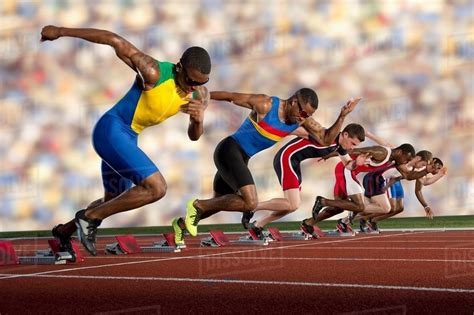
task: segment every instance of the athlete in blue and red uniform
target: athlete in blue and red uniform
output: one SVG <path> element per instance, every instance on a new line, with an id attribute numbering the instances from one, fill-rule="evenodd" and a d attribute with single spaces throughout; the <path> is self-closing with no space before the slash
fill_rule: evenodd
<path id="1" fill-rule="evenodd" d="M 94 148 L 102 160 L 102 179 L 105 192 L 104 197 L 92 202 L 87 208 L 77 212 L 74 220 L 53 228 L 53 235 L 60 239 L 61 246 L 68 251 L 73 252 L 70 239 L 77 227 L 79 239 L 89 253 L 96 256 L 95 238 L 97 229 L 103 219 L 117 213 L 134 209 L 159 200 L 165 195 L 167 187 L 165 180 L 157 167 L 151 160 L 137 145 L 138 137 L 142 130 L 160 123 L 181 111 L 191 116 L 187 134 L 191 140 L 198 140 L 203 132 L 203 117 L 209 98 L 207 90 L 203 85 L 208 82 L 212 63 L 208 54 L 202 47 L 192 47 L 186 50 L 177 64 L 158 61 L 142 52 L 122 37 L 109 31 L 94 29 L 67 28 L 51 26 L 45 26 L 41 32 L 42 40 L 55 40 L 61 37 L 77 37 L 91 42 L 112 46 L 119 58 L 137 73 L 136 78 L 131 88 L 120 101 L 100 118 L 94 129 L 92 137 Z M 195 99 L 190 96 L 192 92 L 197 92 Z"/>
<path id="2" fill-rule="evenodd" d="M 326 130 L 310 116 L 314 113 L 318 106 L 318 99 L 316 93 L 308 88 L 302 88 L 287 100 L 260 94 L 248 94 L 224 92 L 211 92 L 211 99 L 233 102 L 237 105 L 253 110 L 250 115 L 236 132 L 219 143 L 214 154 L 214 160 L 217 168 L 217 172 L 214 179 L 214 191 L 215 197 L 207 200 L 193 200 L 187 203 L 186 220 L 173 221 L 173 227 L 176 233 L 175 241 L 183 244 L 182 231 L 184 226 L 192 236 L 197 235 L 197 227 L 199 220 L 206 218 L 220 211 L 227 211 L 250 212 L 257 206 L 258 200 L 255 184 L 247 164 L 250 158 L 255 154 L 273 145 L 287 135 L 294 134 L 304 137 L 312 136 L 320 143 L 324 145 L 330 145 L 338 135 L 344 119 L 356 106 L 360 99 L 350 100 L 342 109 L 338 119 L 331 128 Z"/>

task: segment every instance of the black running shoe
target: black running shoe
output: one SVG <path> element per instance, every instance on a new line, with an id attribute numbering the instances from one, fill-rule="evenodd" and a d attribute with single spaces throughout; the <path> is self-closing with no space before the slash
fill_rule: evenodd
<path id="1" fill-rule="evenodd" d="M 59 245 L 59 251 L 62 252 L 68 252 L 71 256 L 72 258 L 67 260 L 75 263 L 76 259 L 76 254 L 73 248 L 71 241 L 72 241 L 71 236 L 65 235 L 59 232 L 58 229 L 60 227 L 64 224 L 60 224 L 52 228 L 52 236 L 59 240 L 60 244 Z"/>
<path id="2" fill-rule="evenodd" d="M 243 212 L 241 222 L 244 228 L 247 230 L 249 229 L 249 225 L 250 221 L 254 215 L 254 212 L 250 211 L 248 212 Z"/>
<path id="3" fill-rule="evenodd" d="M 312 236 L 314 238 L 318 238 L 318 236 L 315 232 L 314 227 L 311 225 L 306 224 L 305 220 L 304 219 L 301 223 L 300 229 L 305 233 Z"/>
<path id="4" fill-rule="evenodd" d="M 85 210 L 81 210 L 76 213 L 75 221 L 77 228 L 78 237 L 82 244 L 85 248 L 91 255 L 95 256 L 97 255 L 96 248 L 96 235 L 98 226 L 101 224 L 101 220 L 89 219 L 85 216 Z"/>
<path id="5" fill-rule="evenodd" d="M 337 222 L 336 229 L 341 233 L 347 233 L 348 231 L 347 224 L 342 221 L 344 220 L 340 219 Z"/>
<path id="6" fill-rule="evenodd" d="M 265 240 L 265 236 L 263 232 L 264 229 L 261 227 L 259 227 L 255 226 L 255 221 L 249 224 L 249 230 L 251 230 L 256 234 L 257 238 L 261 240 Z"/>
<path id="7" fill-rule="evenodd" d="M 374 232 L 380 232 L 378 228 L 378 226 L 376 222 L 370 221 L 369 221 L 367 225 L 367 226 L 369 230 L 369 231 Z"/>
<path id="8" fill-rule="evenodd" d="M 367 221 L 364 219 L 360 219 L 359 222 L 360 231 L 364 233 L 367 232 Z"/>
<path id="9" fill-rule="evenodd" d="M 323 207 L 322 202 L 323 197 L 321 196 L 317 196 L 313 207 L 312 210 L 312 216 L 315 221 L 319 213 Z"/>

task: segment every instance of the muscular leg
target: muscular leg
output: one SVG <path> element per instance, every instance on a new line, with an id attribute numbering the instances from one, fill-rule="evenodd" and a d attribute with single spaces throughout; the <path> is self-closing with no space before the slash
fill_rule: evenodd
<path id="1" fill-rule="evenodd" d="M 118 196 L 108 201 L 106 201 L 93 208 L 87 209 L 85 213 L 86 217 L 90 219 L 98 219 L 102 220 L 114 214 L 137 208 L 154 202 L 160 199 L 165 195 L 167 187 L 165 180 L 160 172 L 155 172 L 137 185 L 124 192 Z"/>
<path id="2" fill-rule="evenodd" d="M 390 199 L 390 200 L 392 207 L 389 213 L 376 216 L 372 218 L 372 221 L 375 222 L 379 222 L 393 216 L 397 215 L 402 212 L 403 212 L 404 208 L 403 203 L 403 199 Z"/>
<path id="3" fill-rule="evenodd" d="M 335 208 L 343 209 L 356 212 L 363 212 L 365 207 L 364 206 L 364 199 L 362 194 L 355 194 L 348 197 L 350 198 L 347 199 L 337 199 L 333 200 L 324 198 L 322 198 L 321 202 L 322 206 L 327 206 Z"/>
<path id="4" fill-rule="evenodd" d="M 199 211 L 201 216 L 209 217 L 211 215 L 205 213 L 210 211 L 217 212 L 215 211 L 245 212 L 252 211 L 257 207 L 258 198 L 256 189 L 256 185 L 247 185 L 242 187 L 238 190 L 239 194 L 228 194 L 213 198 L 209 199 L 195 200 L 194 205 Z"/>
<path id="5" fill-rule="evenodd" d="M 276 198 L 266 201 L 258 203 L 257 208 L 253 211 L 264 210 L 274 211 L 273 212 L 260 220 L 256 222 L 255 226 L 259 227 L 263 227 L 267 224 L 274 221 L 279 219 L 295 211 L 299 208 L 301 201 L 299 187 L 294 189 L 289 189 L 284 191 L 284 198 Z"/>

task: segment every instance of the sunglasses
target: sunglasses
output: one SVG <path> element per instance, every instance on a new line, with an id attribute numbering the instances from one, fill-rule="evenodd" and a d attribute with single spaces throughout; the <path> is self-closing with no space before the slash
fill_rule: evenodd
<path id="1" fill-rule="evenodd" d="M 185 84 L 189 86 L 200 86 L 205 84 L 209 81 L 209 77 L 205 82 L 199 82 L 191 79 L 188 74 L 186 69 L 182 66 L 184 77 Z"/>
<path id="2" fill-rule="evenodd" d="M 301 105 L 300 104 L 299 100 L 297 98 L 297 104 L 299 111 L 299 116 L 304 119 L 309 118 L 307 117 L 311 117 L 310 116 L 307 112 L 303 110 Z"/>

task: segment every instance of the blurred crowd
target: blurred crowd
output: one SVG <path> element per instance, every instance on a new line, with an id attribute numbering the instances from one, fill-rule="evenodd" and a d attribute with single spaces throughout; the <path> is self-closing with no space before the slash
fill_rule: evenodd
<path id="1" fill-rule="evenodd" d="M 349 97 L 363 96 L 363 101 L 345 122 L 360 122 L 365 128 L 397 145 L 406 142 L 412 143 L 417 150 L 428 149 L 443 160 L 448 169 L 448 175 L 436 184 L 424 189 L 426 199 L 436 215 L 473 214 L 474 169 L 473 110 L 474 9 L 472 1 L 441 1 L 311 0 L 241 1 L 207 0 L 196 1 L 110 0 L 91 1 L 41 0 L 15 1 L 0 1 L 0 231 L 39 229 L 70 219 L 75 212 L 103 195 L 100 173 L 100 160 L 91 146 L 91 131 L 99 116 L 119 100 L 134 82 L 134 73 L 116 57 L 112 48 L 66 37 L 52 42 L 39 43 L 41 28 L 46 25 L 108 29 L 123 36 L 140 49 L 159 60 L 175 62 L 187 47 L 199 44 L 210 52 L 213 64 L 209 89 L 268 94 L 286 98 L 299 88 L 307 86 L 317 90 L 321 105 L 314 117 L 324 125 L 330 126 Z M 204 136 L 197 143 L 186 140 L 187 115 L 179 114 L 161 125 L 145 130 L 140 137 L 140 146 L 155 161 L 167 180 L 169 192 L 163 200 L 138 210 L 116 215 L 105 222 L 103 226 L 168 225 L 174 216 L 184 213 L 186 199 L 211 197 L 214 168 L 212 153 L 217 143 L 236 129 L 248 114 L 247 110 L 222 102 L 213 102 L 206 111 Z M 332 196 L 333 168 L 337 159 L 318 164 L 308 161 L 303 168 L 302 207 L 287 220 L 300 220 L 309 216 L 315 195 Z M 271 162 L 280 144 L 254 157 L 250 163 L 261 199 L 282 196 Z M 414 183 L 404 182 L 406 193 L 405 216 L 421 216 L 425 213 L 414 196 Z M 204 223 L 239 222 L 241 214 L 225 213 L 213 217 Z"/>

